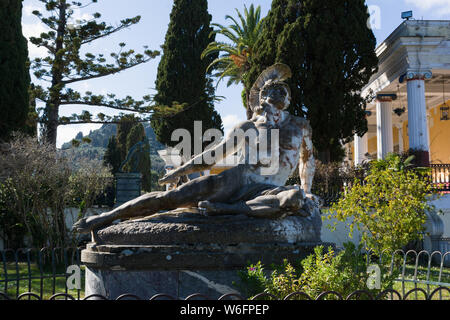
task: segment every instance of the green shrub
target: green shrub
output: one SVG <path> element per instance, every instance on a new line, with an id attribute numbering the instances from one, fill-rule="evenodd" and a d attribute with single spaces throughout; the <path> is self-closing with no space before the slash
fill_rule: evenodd
<path id="1" fill-rule="evenodd" d="M 264 292 L 274 295 L 279 299 L 285 298 L 288 294 L 296 292 L 304 292 L 314 299 L 321 293 L 327 291 L 335 291 L 341 294 L 345 298 L 354 291 L 361 290 L 366 290 L 375 295 L 383 290 L 391 287 L 397 274 L 390 274 L 387 261 L 379 265 L 381 272 L 381 285 L 380 289 L 368 289 L 368 282 L 370 275 L 367 271 L 368 266 L 365 255 L 361 254 L 361 246 L 357 247 L 351 243 L 345 243 L 343 251 L 336 253 L 331 247 L 325 252 L 323 246 L 319 246 L 315 248 L 314 253 L 301 261 L 299 266 L 296 267 L 286 261 L 280 266 L 272 266 L 273 271 L 269 274 L 260 262 L 249 266 L 245 272 L 240 272 L 239 274 L 241 281 L 238 287 L 244 295 L 253 296 L 259 293 Z"/>
<path id="2" fill-rule="evenodd" d="M 412 156 L 404 161 L 399 155 L 390 154 L 386 159 L 371 162 L 369 172 L 362 182 L 355 179 L 353 186 L 347 190 L 345 194 L 331 209 L 331 214 L 326 217 L 329 219 L 334 218 L 339 221 L 348 223 L 351 237 L 355 228 L 361 231 L 362 237 L 361 241 L 369 248 L 379 254 L 385 251 L 393 251 L 406 245 L 411 241 L 421 238 L 426 220 L 426 212 L 434 209 L 427 204 L 428 197 L 432 192 L 431 186 L 428 182 L 427 177 L 429 170 L 421 168 L 412 168 L 410 164 L 413 158 Z"/>

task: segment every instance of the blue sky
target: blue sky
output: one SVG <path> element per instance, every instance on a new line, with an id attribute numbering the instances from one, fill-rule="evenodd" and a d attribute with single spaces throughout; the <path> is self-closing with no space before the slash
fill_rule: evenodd
<path id="1" fill-rule="evenodd" d="M 142 19 L 139 24 L 107 38 L 95 42 L 86 47 L 86 52 L 107 54 L 116 50 L 120 42 L 126 42 L 129 47 L 139 51 L 144 45 L 148 45 L 150 49 L 159 50 L 163 43 L 168 24 L 173 1 L 169 0 L 99 0 L 98 3 L 75 13 L 76 19 L 87 19 L 95 12 L 101 12 L 103 20 L 114 25 L 124 18 L 141 15 Z M 402 11 L 413 10 L 415 19 L 438 20 L 450 20 L 450 0 L 367 0 L 372 15 L 371 22 L 375 36 L 379 44 L 402 22 L 400 15 Z M 160 57 L 117 75 L 89 81 L 72 87 L 82 92 L 91 91 L 95 94 L 115 93 L 118 97 L 130 95 L 137 99 L 147 94 L 155 94 L 154 88 L 158 64 Z M 221 114 L 226 130 L 241 120 L 245 120 L 245 112 L 240 99 L 241 86 L 226 87 L 225 81 L 221 81 L 215 94 L 226 97 L 223 101 L 216 103 L 216 109 Z M 224 15 L 235 15 L 235 8 L 242 11 L 245 5 L 261 5 L 262 14 L 266 16 L 271 4 L 272 0 L 226 0 L 209 0 L 209 11 L 213 18 L 213 22 L 228 25 Z M 35 36 L 46 31 L 38 19 L 31 14 L 32 10 L 39 9 L 41 3 L 37 0 L 24 0 L 23 25 L 23 30 L 26 37 Z M 86 135 L 90 130 L 97 129 L 101 125 L 71 125 L 69 126 L 60 126 L 58 130 L 58 148 L 63 143 L 71 140 L 80 130 Z M 44 56 L 46 51 L 29 44 L 30 57 Z M 80 112 L 80 107 L 67 107 L 60 111 L 60 115 L 69 115 Z M 95 114 L 101 111 L 107 114 L 113 114 L 104 108 L 86 108 L 82 110 L 88 110 Z"/>

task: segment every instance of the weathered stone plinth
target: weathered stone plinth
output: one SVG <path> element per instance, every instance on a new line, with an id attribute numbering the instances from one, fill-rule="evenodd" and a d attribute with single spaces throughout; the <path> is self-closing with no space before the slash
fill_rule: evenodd
<path id="1" fill-rule="evenodd" d="M 113 299 L 124 293 L 131 293 L 147 299 L 158 293 L 164 293 L 183 298 L 197 292 L 216 298 L 226 293 L 238 292 L 232 284 L 239 281 L 237 270 L 244 270 L 248 264 L 260 261 L 267 266 L 273 263 L 281 264 L 284 258 L 295 262 L 311 253 L 314 247 L 320 243 L 320 235 L 321 223 L 319 210 L 309 217 L 292 216 L 277 220 L 250 218 L 246 216 L 230 216 L 210 217 L 184 210 L 161 214 L 142 219 L 124 222 L 98 231 L 96 243 L 91 243 L 82 253 L 82 262 L 87 266 L 86 283 L 86 295 L 101 294 Z"/>

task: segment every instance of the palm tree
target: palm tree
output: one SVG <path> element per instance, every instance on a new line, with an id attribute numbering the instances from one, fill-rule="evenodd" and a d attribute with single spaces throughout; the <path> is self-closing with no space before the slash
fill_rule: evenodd
<path id="1" fill-rule="evenodd" d="M 234 18 L 228 15 L 224 18 L 229 19 L 234 23 L 227 27 L 219 24 L 212 24 L 219 29 L 213 31 L 217 34 L 220 34 L 226 37 L 231 43 L 215 41 L 210 43 L 202 54 L 202 58 L 219 53 L 219 55 L 208 67 L 208 71 L 213 70 L 217 71 L 212 75 L 219 78 L 217 84 L 224 78 L 228 77 L 227 86 L 243 82 L 246 73 L 250 68 L 252 61 L 252 55 L 254 46 L 261 32 L 262 24 L 260 5 L 255 10 L 253 3 L 248 10 L 244 4 L 244 16 L 236 9 L 235 9 L 239 19 L 240 23 Z M 248 93 L 244 88 L 245 97 L 244 104 L 247 105 Z M 251 116 L 251 112 L 247 112 L 247 116 Z"/>

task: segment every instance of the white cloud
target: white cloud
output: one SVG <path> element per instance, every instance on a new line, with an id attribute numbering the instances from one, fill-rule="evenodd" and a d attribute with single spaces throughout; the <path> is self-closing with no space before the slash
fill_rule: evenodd
<path id="1" fill-rule="evenodd" d="M 234 114 L 223 116 L 222 119 L 224 130 L 225 137 L 227 135 L 234 126 L 243 121 L 245 121 L 245 119 L 242 119 L 238 117 L 238 116 Z"/>
<path id="2" fill-rule="evenodd" d="M 436 15 L 437 16 L 443 16 L 449 14 L 450 14 L 450 0 L 405 0 L 405 4 L 413 5 L 422 10 L 427 11 L 433 10 L 433 11 Z"/>
<path id="3" fill-rule="evenodd" d="M 32 12 L 36 10 L 40 11 L 43 8 L 32 5 L 25 5 L 23 8 L 23 12 L 25 16 L 30 17 L 28 16 L 33 16 Z"/>
<path id="4" fill-rule="evenodd" d="M 41 33 L 49 31 L 42 25 L 44 24 L 40 23 L 34 23 L 30 24 L 24 23 L 22 25 L 22 29 L 24 36 L 28 39 L 31 37 L 39 37 Z M 45 56 L 47 52 L 46 48 L 36 46 L 29 41 L 28 42 L 28 46 L 29 54 L 30 58 Z"/>
<path id="5" fill-rule="evenodd" d="M 68 22 L 68 24 L 71 24 L 76 25 L 80 23 L 83 23 L 91 20 L 95 18 L 90 14 L 80 12 L 80 10 L 74 10 L 73 14 L 70 18 Z"/>
<path id="6" fill-rule="evenodd" d="M 407 4 L 412 4 L 423 10 L 428 10 L 435 7 L 450 6 L 450 0 L 405 0 Z"/>
<path id="7" fill-rule="evenodd" d="M 60 148 L 64 143 L 69 142 L 73 139 L 74 139 L 78 132 L 83 132 L 83 135 L 88 135 L 91 130 L 95 130 L 100 128 L 103 125 L 99 124 L 76 124 L 72 125 L 66 125 L 60 126 L 58 127 L 57 136 L 57 147 Z"/>

